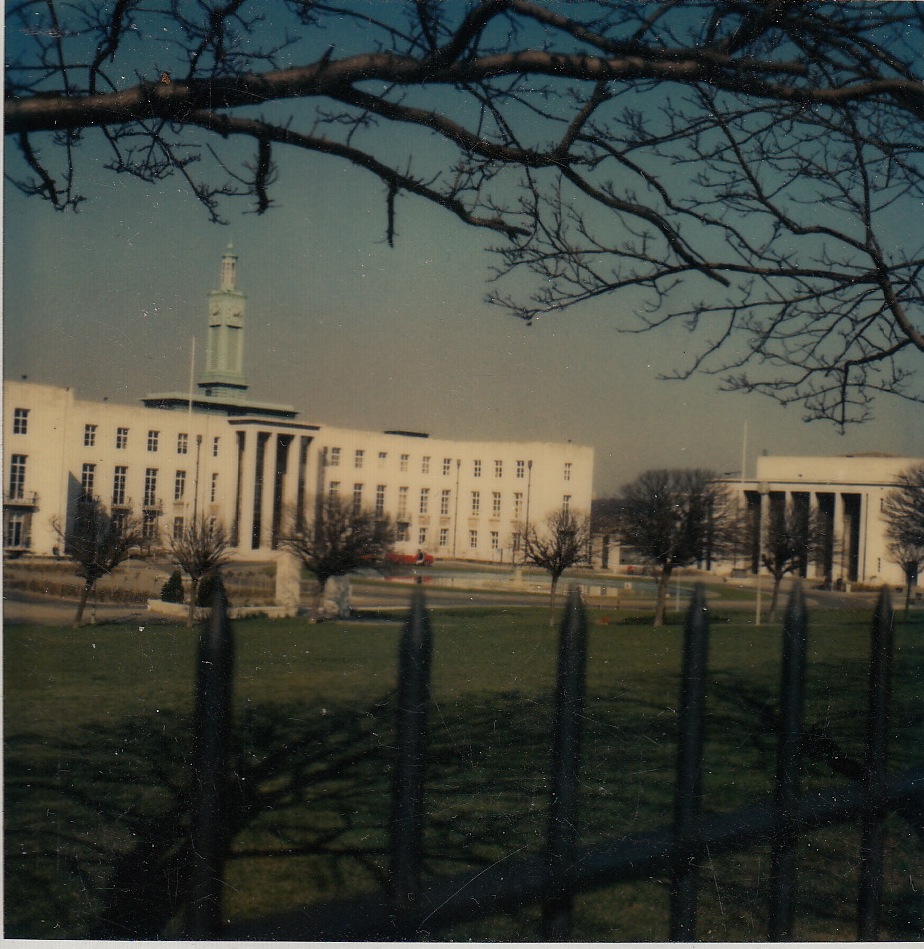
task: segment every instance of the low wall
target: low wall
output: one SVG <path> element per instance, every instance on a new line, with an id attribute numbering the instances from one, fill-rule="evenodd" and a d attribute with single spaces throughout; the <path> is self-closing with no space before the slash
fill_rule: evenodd
<path id="1" fill-rule="evenodd" d="M 277 618 L 287 618 L 297 615 L 297 609 L 285 606 L 261 605 L 256 606 L 232 607 L 228 611 L 230 619 L 237 619 L 258 617 Z M 147 608 L 149 612 L 183 621 L 187 619 L 189 610 L 187 604 L 167 602 L 157 599 L 148 599 Z M 194 620 L 200 621 L 208 616 L 211 608 L 205 607 L 196 607 L 194 611 Z"/>

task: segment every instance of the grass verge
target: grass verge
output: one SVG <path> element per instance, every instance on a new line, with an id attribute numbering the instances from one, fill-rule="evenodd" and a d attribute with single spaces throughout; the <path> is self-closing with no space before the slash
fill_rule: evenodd
<path id="1" fill-rule="evenodd" d="M 178 936 L 188 827 L 188 770 L 195 634 L 184 627 L 101 627 L 80 630 L 13 626 L 4 635 L 6 809 L 5 935 L 13 938 Z M 372 889 L 385 879 L 398 623 L 236 622 L 235 733 L 235 839 L 226 874 L 228 918 L 243 920 Z M 447 874 L 542 850 L 544 838 L 556 644 L 543 607 L 521 609 L 447 609 L 436 612 L 430 780 L 428 784 L 425 850 L 428 874 Z M 590 630 L 580 828 L 581 842 L 661 826 L 671 819 L 681 625 L 654 630 L 640 619 Z M 778 627 L 754 628 L 745 617 L 728 614 L 713 625 L 704 785 L 705 808 L 718 813 L 770 793 L 775 765 L 774 720 L 780 649 Z M 804 787 L 839 784 L 862 753 L 868 616 L 823 610 L 812 621 L 806 714 L 811 736 Z M 814 834 L 800 844 L 800 940 L 853 939 L 858 843 L 855 830 L 835 828 Z M 708 861 L 703 868 L 701 939 L 746 942 L 763 939 L 769 848 Z M 577 904 L 575 939 L 628 941 L 667 939 L 665 880 L 655 879 L 582 895 Z M 924 937 L 922 818 L 894 817 L 888 841 L 883 936 L 894 940 Z M 921 683 L 924 679 L 924 622 L 921 617 L 898 625 L 891 744 L 895 769 L 919 762 L 924 741 Z M 456 928 L 438 938 L 517 941 L 541 938 L 535 910 Z"/>

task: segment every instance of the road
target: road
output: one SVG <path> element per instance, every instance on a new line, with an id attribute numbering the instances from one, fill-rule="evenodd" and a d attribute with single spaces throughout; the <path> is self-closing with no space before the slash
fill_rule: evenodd
<path id="1" fill-rule="evenodd" d="M 4 590 L 3 623 L 62 626 L 71 625 L 76 609 L 76 600 L 66 600 L 15 590 Z M 448 589 L 426 584 L 424 588 L 428 606 L 437 609 L 451 607 L 479 607 L 514 608 L 527 606 L 544 607 L 548 601 L 546 593 L 509 591 Z M 365 582 L 361 579 L 354 581 L 352 600 L 354 608 L 360 610 L 392 610 L 399 612 L 407 608 L 416 585 L 409 582 Z M 141 625 L 173 622 L 167 618 L 149 613 L 142 604 L 121 604 L 101 603 L 94 607 L 92 599 L 85 610 L 85 622 L 92 622 L 94 617 L 97 623 L 128 623 Z M 839 593 L 808 589 L 805 594 L 809 609 L 842 608 L 872 610 L 876 594 Z M 618 604 L 613 598 L 602 598 L 591 595 L 586 598 L 587 605 L 593 610 L 617 612 L 649 610 L 654 606 L 651 598 L 621 599 Z M 725 599 L 712 601 L 716 610 L 754 610 L 754 599 Z M 769 605 L 769 591 L 764 591 L 764 612 Z M 902 598 L 898 595 L 892 602 L 900 609 Z M 668 608 L 674 610 L 676 598 L 672 595 Z"/>

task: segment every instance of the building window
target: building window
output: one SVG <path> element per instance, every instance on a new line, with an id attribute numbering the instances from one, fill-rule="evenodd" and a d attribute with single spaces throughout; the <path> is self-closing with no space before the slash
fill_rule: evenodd
<path id="1" fill-rule="evenodd" d="M 400 459 L 400 471 L 408 471 L 409 456 L 408 454 L 401 454 Z"/>
<path id="2" fill-rule="evenodd" d="M 184 516 L 175 516 L 173 522 L 173 536 L 174 540 L 179 540 L 182 536 L 184 528 Z"/>
<path id="3" fill-rule="evenodd" d="M 396 541 L 401 542 L 405 542 L 408 540 L 409 524 L 406 522 L 398 522 L 396 526 Z"/>
<path id="4" fill-rule="evenodd" d="M 495 472 L 495 477 L 500 478 L 503 476 L 503 464 L 502 460 L 495 460 L 494 464 Z"/>
<path id="5" fill-rule="evenodd" d="M 24 489 L 26 473 L 26 462 L 28 456 L 21 454 L 12 454 L 11 459 L 9 490 L 9 496 L 11 500 L 22 500 L 24 496 Z"/>
<path id="6" fill-rule="evenodd" d="M 216 435 L 213 439 L 212 452 L 212 457 L 218 457 L 219 453 L 220 437 Z"/>
<path id="7" fill-rule="evenodd" d="M 514 492 L 514 515 L 515 519 L 519 519 L 522 513 L 522 508 L 523 496 L 522 492 Z"/>
<path id="8" fill-rule="evenodd" d="M 450 489 L 443 489 L 441 493 L 440 504 L 440 515 L 447 516 L 450 512 L 450 505 L 451 493 Z"/>
<path id="9" fill-rule="evenodd" d="M 95 475 L 96 465 L 92 463 L 84 463 L 82 467 L 81 482 L 81 492 L 84 497 L 92 497 L 94 493 L 95 481 Z"/>
<path id="10" fill-rule="evenodd" d="M 142 519 L 142 539 L 148 542 L 156 539 L 157 533 L 157 513 L 154 511 L 144 511 Z"/>
<path id="11" fill-rule="evenodd" d="M 177 470 L 175 478 L 174 501 L 181 501 L 183 498 L 185 493 L 186 475 L 186 470 Z"/>
<path id="12" fill-rule="evenodd" d="M 499 517 L 501 513 L 501 492 L 493 492 L 492 499 L 492 515 L 495 517 Z"/>
<path id="13" fill-rule="evenodd" d="M 469 532 L 469 542 L 470 548 L 474 549 L 478 547 L 478 531 L 472 528 Z"/>
<path id="14" fill-rule="evenodd" d="M 384 515 L 385 507 L 385 498 L 386 486 L 380 483 L 376 488 L 375 511 L 376 516 L 380 516 Z"/>
<path id="15" fill-rule="evenodd" d="M 340 465 L 341 451 L 340 447 L 331 447 L 329 455 L 329 466 L 333 467 L 337 467 Z"/>
<path id="16" fill-rule="evenodd" d="M 15 408 L 13 419 L 13 434 L 19 434 L 23 435 L 27 434 L 29 410 L 25 408 Z"/>
<path id="17" fill-rule="evenodd" d="M 179 433 L 177 437 L 177 454 L 184 455 L 188 453 L 188 433 Z"/>
<path id="18" fill-rule="evenodd" d="M 431 456 L 423 456 L 422 459 L 421 468 L 422 474 L 429 474 L 430 470 Z"/>
<path id="19" fill-rule="evenodd" d="M 156 505 L 156 498 L 158 469 L 154 468 L 147 468 L 145 474 L 143 504 L 146 507 L 152 507 Z"/>
<path id="20" fill-rule="evenodd" d="M 126 448 L 129 429 L 126 427 L 117 427 L 115 448 L 121 450 Z"/>
<path id="21" fill-rule="evenodd" d="M 217 499 L 217 494 L 219 474 L 216 472 L 211 474 L 210 495 L 210 503 L 215 503 Z"/>
<path id="22" fill-rule="evenodd" d="M 115 466 L 113 482 L 113 493 L 112 502 L 113 506 L 121 506 L 125 505 L 126 493 L 127 466 Z"/>
<path id="23" fill-rule="evenodd" d="M 362 501 L 363 483 L 354 483 L 353 488 L 353 492 L 352 505 L 354 514 L 358 514 L 360 512 L 362 505 Z"/>
<path id="24" fill-rule="evenodd" d="M 477 478 L 481 478 L 482 469 L 482 465 L 481 460 L 474 460 L 473 465 L 473 476 Z"/>
<path id="25" fill-rule="evenodd" d="M 497 551 L 499 548 L 499 532 L 495 531 L 490 531 L 490 545 L 492 550 Z"/>
<path id="26" fill-rule="evenodd" d="M 572 462 L 566 462 L 564 465 L 564 481 L 571 481 L 572 466 Z"/>
<path id="27" fill-rule="evenodd" d="M 446 548 L 448 545 L 448 528 L 441 528 L 439 534 L 439 544 L 440 548 Z"/>
<path id="28" fill-rule="evenodd" d="M 329 496 L 332 498 L 339 496 L 340 485 L 340 481 L 331 481 L 329 485 Z"/>
<path id="29" fill-rule="evenodd" d="M 521 479 L 525 477 L 525 461 L 521 460 L 516 460 L 516 478 Z"/>
<path id="30" fill-rule="evenodd" d="M 354 467 L 360 470 L 363 466 L 364 460 L 364 450 L 356 449 L 354 457 Z"/>
<path id="31" fill-rule="evenodd" d="M 29 546 L 26 528 L 25 512 L 21 511 L 12 510 L 5 513 L 5 517 L 4 546 L 8 548 L 16 548 L 25 547 Z"/>
<path id="32" fill-rule="evenodd" d="M 427 540 L 427 528 L 420 528 L 418 538 L 418 545 L 422 547 L 426 546 Z"/>
<path id="33" fill-rule="evenodd" d="M 84 427 L 84 442 L 83 440 L 84 447 L 94 447 L 96 438 L 97 425 L 88 423 Z"/>
<path id="34" fill-rule="evenodd" d="M 514 551 L 518 551 L 520 549 L 521 541 L 521 536 L 519 532 L 514 532 L 512 536 L 512 547 Z"/>
<path id="35" fill-rule="evenodd" d="M 444 458 L 442 465 L 442 474 L 445 476 L 450 474 L 451 470 L 451 466 L 452 458 Z"/>
<path id="36" fill-rule="evenodd" d="M 378 461 L 379 467 L 384 467 L 385 463 L 387 459 L 387 451 L 378 451 Z"/>
<path id="37" fill-rule="evenodd" d="M 398 518 L 407 518 L 407 508 L 409 488 L 406 486 L 400 486 L 399 489 L 398 512 Z"/>
<path id="38" fill-rule="evenodd" d="M 480 511 L 480 491 L 471 491 L 471 511 L 472 515 L 477 515 Z"/>
<path id="39" fill-rule="evenodd" d="M 567 514 L 569 512 L 571 500 L 571 495 L 564 495 L 562 501 L 562 511 Z"/>
<path id="40" fill-rule="evenodd" d="M 429 488 L 422 488 L 420 492 L 419 512 L 422 516 L 428 514 L 429 500 L 429 495 L 430 491 Z"/>
<path id="41" fill-rule="evenodd" d="M 147 436 L 147 452 L 155 452 L 158 450 L 159 436 L 159 431 L 153 430 L 149 430 Z"/>

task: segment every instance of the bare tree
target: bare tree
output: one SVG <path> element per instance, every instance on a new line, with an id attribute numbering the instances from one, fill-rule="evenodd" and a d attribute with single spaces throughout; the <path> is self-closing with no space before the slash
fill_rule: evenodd
<path id="1" fill-rule="evenodd" d="M 79 498 L 73 522 L 69 528 L 56 519 L 51 523 L 61 541 L 64 552 L 76 565 L 78 575 L 84 580 L 74 620 L 75 628 L 81 625 L 86 603 L 98 580 L 110 574 L 140 549 L 144 539 L 141 521 L 131 513 L 110 514 L 99 499 L 87 496 Z"/>
<path id="2" fill-rule="evenodd" d="M 761 544 L 761 562 L 773 578 L 771 601 L 767 617 L 771 623 L 776 617 L 779 590 L 782 580 L 787 574 L 804 573 L 808 564 L 817 558 L 822 549 L 824 538 L 824 528 L 817 510 L 786 503 L 783 497 L 783 503 L 778 505 L 771 504 L 769 513 L 763 522 Z"/>
<path id="3" fill-rule="evenodd" d="M 885 521 L 889 553 L 893 560 L 901 566 L 905 576 L 906 595 L 905 612 L 909 610 L 912 586 L 917 583 L 920 568 L 924 561 L 924 465 L 916 465 L 900 473 L 896 479 L 896 487 L 887 494 L 883 502 L 883 517 Z"/>
<path id="4" fill-rule="evenodd" d="M 281 540 L 282 545 L 292 553 L 317 580 L 318 588 L 313 613 L 315 618 L 319 618 L 322 597 L 328 581 L 333 577 L 345 576 L 367 567 L 376 568 L 384 565 L 386 555 L 394 547 L 395 535 L 391 521 L 364 509 L 358 509 L 352 500 L 331 494 L 314 504 L 315 514 L 313 521 L 307 521 L 303 518 L 294 518 L 288 533 Z"/>
<path id="5" fill-rule="evenodd" d="M 199 586 L 203 577 L 218 571 L 229 561 L 227 550 L 230 545 L 230 539 L 223 525 L 213 518 L 200 515 L 186 524 L 171 537 L 169 545 L 172 557 L 190 579 L 190 593 L 187 622 L 191 627 L 194 622 Z"/>
<path id="6" fill-rule="evenodd" d="M 643 560 L 655 569 L 658 580 L 654 626 L 663 625 L 670 580 L 675 569 L 696 564 L 707 566 L 733 548 L 738 541 L 738 531 L 728 488 L 711 472 L 699 469 L 648 470 L 620 490 L 611 509 L 616 533 L 621 542 L 635 549 Z"/>
<path id="7" fill-rule="evenodd" d="M 521 531 L 521 538 L 524 562 L 545 569 L 550 575 L 549 625 L 554 626 L 554 607 L 558 581 L 566 570 L 576 566 L 590 563 L 590 544 L 591 530 L 589 517 L 566 509 L 549 513 L 541 530 L 536 525 L 527 523 Z"/>
<path id="8" fill-rule="evenodd" d="M 278 149 L 325 154 L 375 176 L 383 183 L 385 234 L 393 242 L 401 196 L 432 201 L 463 221 L 503 237 L 492 300 L 528 322 L 612 293 L 628 299 L 612 308 L 619 328 L 632 333 L 680 324 L 697 339 L 673 374 L 715 373 L 724 387 L 803 404 L 807 417 L 845 423 L 867 419 L 874 396 L 886 392 L 920 401 L 910 379 L 924 346 L 921 281 L 924 252 L 910 223 L 924 199 L 922 155 L 924 11 L 914 3 L 796 3 L 789 0 L 701 0 L 550 5 L 529 0 L 381 4 L 279 0 L 270 22 L 258 0 L 94 3 L 18 2 L 8 8 L 5 130 L 21 153 L 6 169 L 21 189 L 61 208 L 79 206 L 81 162 L 101 163 L 88 133 L 98 137 L 107 168 L 151 182 L 178 175 L 217 221 L 222 201 L 244 195 L 261 212 L 270 207 Z"/>

